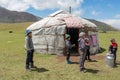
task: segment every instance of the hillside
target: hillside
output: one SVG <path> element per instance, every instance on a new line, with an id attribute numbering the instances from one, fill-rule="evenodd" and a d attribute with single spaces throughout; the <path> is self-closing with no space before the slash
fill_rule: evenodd
<path id="1" fill-rule="evenodd" d="M 38 21 L 40 18 L 33 15 L 29 13 L 25 12 L 23 12 L 11 11 L 4 8 L 0 7 L 0 22 L 9 23 L 22 22 L 31 22 Z"/>
<path id="2" fill-rule="evenodd" d="M 118 29 L 116 29 L 110 25 L 106 24 L 106 23 L 95 20 L 91 19 L 86 19 L 93 23 L 97 25 L 98 26 L 98 30 L 107 31 L 116 31 Z"/>
<path id="3" fill-rule="evenodd" d="M 6 9 L 2 7 L 0 7 L 0 22 L 3 23 L 12 23 L 25 22 L 33 22 L 37 21 L 41 19 L 40 17 L 37 17 L 31 14 L 26 12 L 22 12 L 12 11 Z M 95 20 L 91 19 L 86 19 L 94 23 L 98 26 L 98 30 L 107 31 L 115 31 L 118 30 L 109 25 L 105 23 Z"/>

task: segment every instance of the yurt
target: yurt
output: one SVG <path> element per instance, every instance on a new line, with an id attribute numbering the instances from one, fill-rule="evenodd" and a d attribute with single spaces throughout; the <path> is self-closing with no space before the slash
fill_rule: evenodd
<path id="1" fill-rule="evenodd" d="M 78 55 L 78 36 L 81 31 L 86 33 L 88 35 L 86 35 L 90 40 L 91 44 L 90 49 L 91 54 L 96 54 L 98 52 L 99 46 L 97 31 L 97 26 L 94 24 L 84 19 L 69 13 L 62 10 L 60 10 L 56 12 L 52 14 L 51 14 L 45 18 L 39 21 L 34 23 L 27 28 L 28 29 L 32 31 L 33 37 L 32 37 L 35 50 L 37 53 L 50 54 L 65 54 L 65 33 L 70 34 L 71 38 L 71 43 L 77 45 L 72 49 L 72 53 L 74 54 L 77 53 Z"/>

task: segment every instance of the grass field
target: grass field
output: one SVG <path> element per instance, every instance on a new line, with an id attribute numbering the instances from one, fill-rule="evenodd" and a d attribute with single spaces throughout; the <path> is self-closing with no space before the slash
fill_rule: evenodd
<path id="1" fill-rule="evenodd" d="M 33 23 L 17 23 L 15 24 L 0 24 L 0 80 L 120 80 L 120 75 L 119 77 L 120 71 L 120 50 L 118 49 L 117 55 L 117 59 L 118 63 L 117 67 L 113 68 L 107 68 L 105 63 L 105 59 L 97 60 L 97 62 L 87 62 L 85 65 L 88 71 L 89 72 L 84 73 L 80 73 L 79 70 L 79 64 L 73 64 L 69 65 L 64 61 L 60 62 L 56 57 L 56 55 L 47 55 L 39 54 L 35 53 L 34 59 L 35 63 L 39 69 L 38 70 L 34 70 L 30 72 L 26 72 L 25 67 L 24 69 L 25 63 L 25 58 L 26 54 L 24 48 L 24 42 L 25 34 L 24 32 L 27 26 Z M 108 47 L 110 43 L 109 40 L 114 37 L 118 43 L 119 45 L 120 43 L 120 32 L 109 32 L 105 33 L 99 33 L 99 38 L 100 46 L 106 50 L 105 52 L 95 55 L 96 56 L 105 56 L 107 52 Z M 13 33 L 9 33 L 9 31 L 13 31 Z"/>

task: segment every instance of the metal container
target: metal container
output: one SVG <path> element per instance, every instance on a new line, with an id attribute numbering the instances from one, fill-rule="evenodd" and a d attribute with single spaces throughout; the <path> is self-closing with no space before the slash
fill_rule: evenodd
<path id="1" fill-rule="evenodd" d="M 114 55 L 112 54 L 107 54 L 106 57 L 106 66 L 109 67 L 114 67 Z"/>

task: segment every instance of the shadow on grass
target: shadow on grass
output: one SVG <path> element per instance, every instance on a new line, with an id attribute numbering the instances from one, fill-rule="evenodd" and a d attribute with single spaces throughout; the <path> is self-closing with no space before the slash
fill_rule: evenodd
<path id="1" fill-rule="evenodd" d="M 115 68 L 120 67 L 117 65 L 120 65 L 120 61 L 117 61 Z"/>
<path id="2" fill-rule="evenodd" d="M 107 50 L 101 47 L 100 48 L 99 53 L 102 53 L 106 51 Z"/>
<path id="3" fill-rule="evenodd" d="M 33 69 L 32 71 L 36 71 L 40 73 L 50 71 L 44 68 L 35 68 L 37 69 Z"/>
<path id="4" fill-rule="evenodd" d="M 90 62 L 99 62 L 96 60 L 90 60 L 92 61 L 87 61 Z M 72 62 L 72 64 L 81 64 L 78 62 Z"/>
<path id="5" fill-rule="evenodd" d="M 90 60 L 92 61 L 87 61 L 90 62 L 99 62 L 96 60 Z"/>
<path id="6" fill-rule="evenodd" d="M 99 72 L 99 70 L 90 69 L 86 69 L 86 72 L 89 72 L 95 74 Z"/>
<path id="7" fill-rule="evenodd" d="M 72 62 L 72 64 L 79 64 L 79 62 Z"/>
<path id="8" fill-rule="evenodd" d="M 115 64 L 118 65 L 120 65 L 120 63 Z"/>

